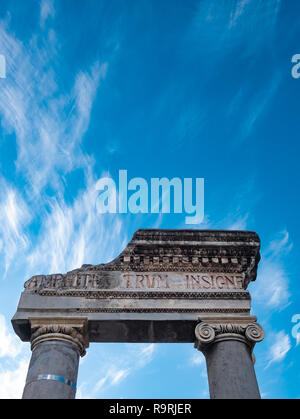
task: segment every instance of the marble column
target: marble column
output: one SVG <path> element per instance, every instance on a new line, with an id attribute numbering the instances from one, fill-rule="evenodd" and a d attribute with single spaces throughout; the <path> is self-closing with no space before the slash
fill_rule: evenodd
<path id="1" fill-rule="evenodd" d="M 85 321 L 63 321 L 43 320 L 31 322 L 32 332 L 31 342 L 32 354 L 23 395 L 23 399 L 74 399 L 76 394 L 76 390 L 78 370 L 80 356 L 84 356 L 88 342 Z"/>
<path id="2" fill-rule="evenodd" d="M 195 333 L 196 337 L 195 347 L 201 351 L 205 356 L 206 360 L 210 394 L 211 399 L 260 399 L 260 393 L 254 368 L 254 357 L 252 353 L 255 343 L 262 341 L 264 337 L 264 332 L 261 326 L 256 323 L 243 324 L 225 323 L 199 323 L 196 327 Z"/>

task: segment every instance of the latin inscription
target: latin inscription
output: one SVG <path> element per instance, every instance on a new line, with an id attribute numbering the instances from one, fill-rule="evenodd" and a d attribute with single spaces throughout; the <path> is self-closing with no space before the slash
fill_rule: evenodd
<path id="1" fill-rule="evenodd" d="M 75 274 L 68 276 L 59 275 L 39 276 L 34 277 L 25 284 L 25 288 L 30 291 L 45 289 L 96 290 L 103 289 L 126 290 L 167 290 L 193 291 L 202 290 L 200 291 L 211 290 L 238 290 L 243 289 L 244 279 L 243 274 L 205 273 L 157 273 L 145 272 L 141 273 L 131 272 L 127 273 L 113 272 L 109 278 L 104 274 L 100 273 L 94 274 Z"/>
<path id="2" fill-rule="evenodd" d="M 174 290 L 178 289 L 183 290 L 218 290 L 243 289 L 243 275 L 223 274 L 192 274 L 188 273 L 184 274 L 153 274 L 139 273 L 141 274 L 132 273 L 130 274 L 123 274 L 121 287 L 127 289 L 145 289 L 168 290 L 172 289 Z"/>

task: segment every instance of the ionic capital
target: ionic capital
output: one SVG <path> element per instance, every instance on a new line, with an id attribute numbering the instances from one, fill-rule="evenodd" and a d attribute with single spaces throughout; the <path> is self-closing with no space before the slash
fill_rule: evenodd
<path id="1" fill-rule="evenodd" d="M 239 340 L 248 345 L 252 350 L 257 342 L 260 342 L 264 339 L 265 333 L 262 327 L 257 322 L 222 322 L 218 323 L 212 322 L 202 322 L 198 323 L 195 329 L 196 342 L 194 347 L 203 352 L 213 343 L 219 342 L 223 340 Z"/>
<path id="2" fill-rule="evenodd" d="M 87 319 L 33 319 L 31 321 L 31 347 L 32 351 L 41 343 L 48 341 L 58 341 L 71 343 L 78 349 L 81 356 L 86 355 L 86 348 L 89 346 L 87 330 Z"/>

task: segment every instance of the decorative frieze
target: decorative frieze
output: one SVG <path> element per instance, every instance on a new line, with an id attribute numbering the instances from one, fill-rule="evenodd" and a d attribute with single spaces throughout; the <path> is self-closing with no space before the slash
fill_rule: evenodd
<path id="1" fill-rule="evenodd" d="M 26 282 L 25 286 L 25 290 L 29 292 L 36 292 L 42 295 L 46 291 L 57 290 L 56 296 L 63 295 L 65 290 L 90 291 L 105 290 L 134 291 L 167 291 L 182 292 L 221 291 L 244 290 L 244 274 L 204 273 L 193 273 L 189 272 L 177 273 L 170 272 L 166 273 L 147 272 L 134 272 L 122 273 L 114 272 L 110 274 L 104 272 L 96 274 L 90 273 L 82 273 L 62 275 L 37 276 Z"/>
<path id="2" fill-rule="evenodd" d="M 101 289 L 105 288 L 156 289 L 176 289 L 178 285 L 179 290 L 190 289 L 246 289 L 249 282 L 255 280 L 257 265 L 260 258 L 259 252 L 260 244 L 258 236 L 253 232 L 189 230 L 138 230 L 124 251 L 111 263 L 96 265 L 84 265 L 79 269 L 63 274 L 36 276 L 25 283 L 25 290 L 32 292 L 38 292 L 42 289 Z M 118 273 L 119 281 L 107 281 L 109 273 Z"/>
<path id="3" fill-rule="evenodd" d="M 64 274 L 41 275 L 35 276 L 25 283 L 19 306 L 13 322 L 16 331 L 25 340 L 30 336 L 28 325 L 29 319 L 37 317 L 65 317 L 82 316 L 88 318 L 89 330 L 98 330 L 92 334 L 104 342 L 110 331 L 109 327 L 105 332 L 99 325 L 107 321 L 115 328 L 118 339 L 124 339 L 118 322 L 136 322 L 136 328 L 140 325 L 139 320 L 161 328 L 161 319 L 171 320 L 168 331 L 170 341 L 176 341 L 179 332 L 180 340 L 194 342 L 194 329 L 199 315 L 222 316 L 225 320 L 232 315 L 238 318 L 250 315 L 251 299 L 247 288 L 249 281 L 255 280 L 259 257 L 260 241 L 256 233 L 243 231 L 185 230 L 138 230 L 126 247 L 117 258 L 107 264 L 87 265 Z M 189 328 L 183 328 L 178 331 L 176 321 L 191 324 Z M 133 327 L 125 338 L 135 341 L 135 331 Z M 151 333 L 149 328 L 149 336 L 145 338 L 151 340 Z"/>
<path id="4" fill-rule="evenodd" d="M 25 290 L 32 293 L 43 293 L 43 290 L 100 290 L 104 289 L 135 290 L 197 291 L 216 290 L 241 290 L 247 288 L 249 281 L 255 280 L 257 265 L 260 257 L 259 252 L 260 243 L 257 234 L 251 232 L 178 230 L 138 230 L 132 240 L 118 258 L 108 264 L 94 265 L 84 265 L 80 268 L 66 274 L 44 275 L 35 276 L 25 283 Z M 62 292 L 57 292 L 58 296 Z"/>

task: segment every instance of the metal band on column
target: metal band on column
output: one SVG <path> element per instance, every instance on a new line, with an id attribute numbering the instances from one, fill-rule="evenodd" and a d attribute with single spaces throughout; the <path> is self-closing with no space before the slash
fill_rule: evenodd
<path id="1" fill-rule="evenodd" d="M 25 386 L 23 394 L 23 398 L 28 399 L 54 399 L 58 398 L 69 399 L 75 398 L 79 361 L 80 357 L 85 355 L 88 344 L 87 323 L 86 319 L 35 319 L 31 321 L 31 343 L 32 355 Z"/>
<path id="2" fill-rule="evenodd" d="M 63 377 L 51 374 L 40 374 L 33 380 L 26 383 L 27 385 L 37 381 L 43 380 L 47 380 L 56 381 L 63 383 L 70 386 L 75 390 L 77 389 L 77 387 L 75 383 Z"/>

